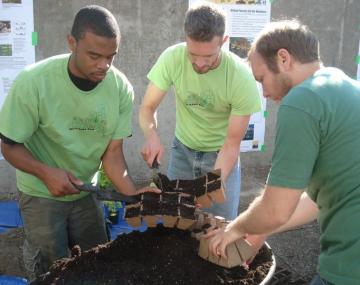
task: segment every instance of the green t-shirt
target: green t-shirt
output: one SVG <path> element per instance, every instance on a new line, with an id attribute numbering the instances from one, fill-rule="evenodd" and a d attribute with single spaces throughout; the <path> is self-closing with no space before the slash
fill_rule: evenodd
<path id="1" fill-rule="evenodd" d="M 4 103 L 3 107 L 0 113 L 0 133 L 16 142 L 23 143 L 36 159 L 50 166 L 66 170 L 85 182 L 89 182 L 98 169 L 101 161 L 102 156 L 111 140 L 125 138 L 131 134 L 131 127 L 133 88 L 125 76 L 114 67 L 110 68 L 104 80 L 91 91 L 82 91 L 75 86 L 69 77 L 67 69 L 69 55 L 61 55 L 46 59 L 28 67 L 17 76 Z M 73 201 L 88 194 L 84 193 L 57 198 L 53 197 L 42 182 L 34 176 L 17 170 L 17 183 L 19 190 L 30 195 L 65 201 Z"/>
<path id="2" fill-rule="evenodd" d="M 318 268 L 320 276 L 335 284 L 344 285 L 351 285 L 358 284 L 360 279 L 360 225 L 358 218 L 360 219 L 360 154 L 359 150 L 360 142 L 360 83 L 346 76 L 342 71 L 334 68 L 323 68 L 299 85 L 293 88 L 282 101 L 278 112 L 276 140 L 271 169 L 268 180 L 269 185 L 301 189 L 308 187 L 308 195 L 318 204 L 320 211 L 318 217 L 321 233 L 320 241 L 321 245 L 321 251 Z"/>
<path id="3" fill-rule="evenodd" d="M 250 115 L 260 110 L 261 104 L 257 86 L 252 74 L 245 63 L 241 59 L 231 52 L 222 51 L 221 62 L 217 68 L 204 74 L 199 74 L 194 71 L 191 63 L 188 58 L 186 46 L 185 42 L 168 48 L 164 51 L 148 74 L 148 79 L 159 88 L 164 91 L 168 90 L 170 86 L 174 86 L 176 97 L 176 124 L 175 135 L 181 142 L 192 149 L 202 151 L 214 151 L 219 150 L 222 146 L 227 133 L 228 121 L 230 115 Z"/>

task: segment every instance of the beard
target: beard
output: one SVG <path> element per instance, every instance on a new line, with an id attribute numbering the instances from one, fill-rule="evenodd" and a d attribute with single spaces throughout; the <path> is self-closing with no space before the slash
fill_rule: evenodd
<path id="1" fill-rule="evenodd" d="M 221 50 L 218 55 L 214 61 L 211 64 L 203 66 L 204 67 L 200 68 L 194 63 L 192 63 L 192 64 L 194 71 L 198 73 L 199 74 L 204 74 L 208 72 L 210 70 L 212 70 L 218 67 L 220 63 L 221 54 Z"/>
<path id="2" fill-rule="evenodd" d="M 282 73 L 278 73 L 274 79 L 274 84 L 276 84 L 278 86 L 277 95 L 278 100 L 276 101 L 279 101 L 288 94 L 288 93 L 292 87 L 292 83 L 291 78 L 287 75 Z"/>

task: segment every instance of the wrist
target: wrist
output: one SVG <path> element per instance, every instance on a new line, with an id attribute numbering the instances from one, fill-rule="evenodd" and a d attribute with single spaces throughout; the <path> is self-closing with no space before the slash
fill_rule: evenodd
<path id="1" fill-rule="evenodd" d="M 48 172 L 50 167 L 45 164 L 44 164 L 40 162 L 36 163 L 35 167 L 33 167 L 33 173 L 31 173 L 39 179 L 43 181 L 45 181 L 48 176 Z"/>
<path id="2" fill-rule="evenodd" d="M 155 127 L 151 127 L 147 129 L 144 133 L 145 140 L 146 139 L 151 139 L 155 137 L 158 138 L 157 131 L 156 133 L 156 129 Z"/>
<path id="3" fill-rule="evenodd" d="M 235 220 L 233 220 L 226 226 L 225 231 L 225 232 L 229 232 L 231 234 L 236 236 L 241 237 L 245 235 L 245 233 L 242 229 L 241 226 L 236 223 Z"/>

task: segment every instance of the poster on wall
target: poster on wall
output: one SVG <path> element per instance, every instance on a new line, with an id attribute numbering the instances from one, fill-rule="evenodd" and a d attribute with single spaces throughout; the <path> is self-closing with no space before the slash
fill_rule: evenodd
<path id="1" fill-rule="evenodd" d="M 357 80 L 360 81 L 360 39 L 359 41 L 359 50 L 358 54 L 356 58 L 357 68 Z"/>
<path id="2" fill-rule="evenodd" d="M 266 24 L 270 22 L 271 5 L 270 0 L 208 0 L 206 1 L 220 5 L 226 14 L 227 18 L 226 29 L 225 33 L 229 36 L 229 40 L 224 44 L 224 48 L 233 52 L 241 58 L 245 60 L 252 42 L 258 33 Z M 240 147 L 241 152 L 256 151 L 264 151 L 265 149 L 264 139 L 265 135 L 265 119 L 267 116 L 266 105 L 266 101 L 262 95 L 262 110 L 259 112 L 252 115 L 250 119 L 249 126 Z M 189 7 L 199 1 L 197 0 L 189 0 Z M 261 85 L 259 83 L 258 86 L 261 96 L 262 94 Z"/>
<path id="3" fill-rule="evenodd" d="M 33 44 L 34 18 L 33 20 L 33 0 L 0 0 L 0 110 L 3 104 L 3 103 L 13 81 L 19 72 L 24 69 L 25 66 L 35 62 L 35 48 Z M 0 155 L 0 159 L 2 159 L 1 153 Z"/>

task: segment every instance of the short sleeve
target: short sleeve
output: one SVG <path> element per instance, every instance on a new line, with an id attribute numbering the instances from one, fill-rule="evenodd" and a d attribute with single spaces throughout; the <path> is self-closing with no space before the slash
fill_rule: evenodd
<path id="1" fill-rule="evenodd" d="M 232 81 L 233 85 L 231 92 L 231 115 L 250 115 L 257 112 L 261 111 L 261 101 L 258 88 L 255 80 L 249 69 L 244 66 L 242 66 L 235 77 Z"/>
<path id="2" fill-rule="evenodd" d="M 23 144 L 36 130 L 39 124 L 39 100 L 38 91 L 34 82 L 28 75 L 26 72 L 21 72 L 14 81 L 6 98 L 0 113 L 0 133 L 10 139 Z"/>
<path id="3" fill-rule="evenodd" d="M 119 103 L 119 120 L 118 125 L 115 131 L 112 139 L 121 139 L 130 136 L 132 133 L 132 116 L 133 108 L 134 92 L 133 87 L 126 77 L 123 74 L 123 87 L 119 90 L 120 94 L 119 93 L 120 98 Z"/>
<path id="4" fill-rule="evenodd" d="M 169 88 L 173 83 L 173 81 L 171 77 L 171 68 L 176 64 L 174 61 L 174 57 L 172 56 L 173 50 L 172 48 L 168 48 L 162 53 L 158 59 L 153 67 L 152 67 L 147 76 L 150 81 L 156 86 L 163 91 L 167 91 Z"/>
<path id="5" fill-rule="evenodd" d="M 280 106 L 278 113 L 277 121 L 275 147 L 272 160 L 271 169 L 267 180 L 268 185 L 299 189 L 303 189 L 308 186 L 316 160 L 318 156 L 320 141 L 320 130 L 319 121 L 315 118 L 305 111 L 292 106 Z"/>

